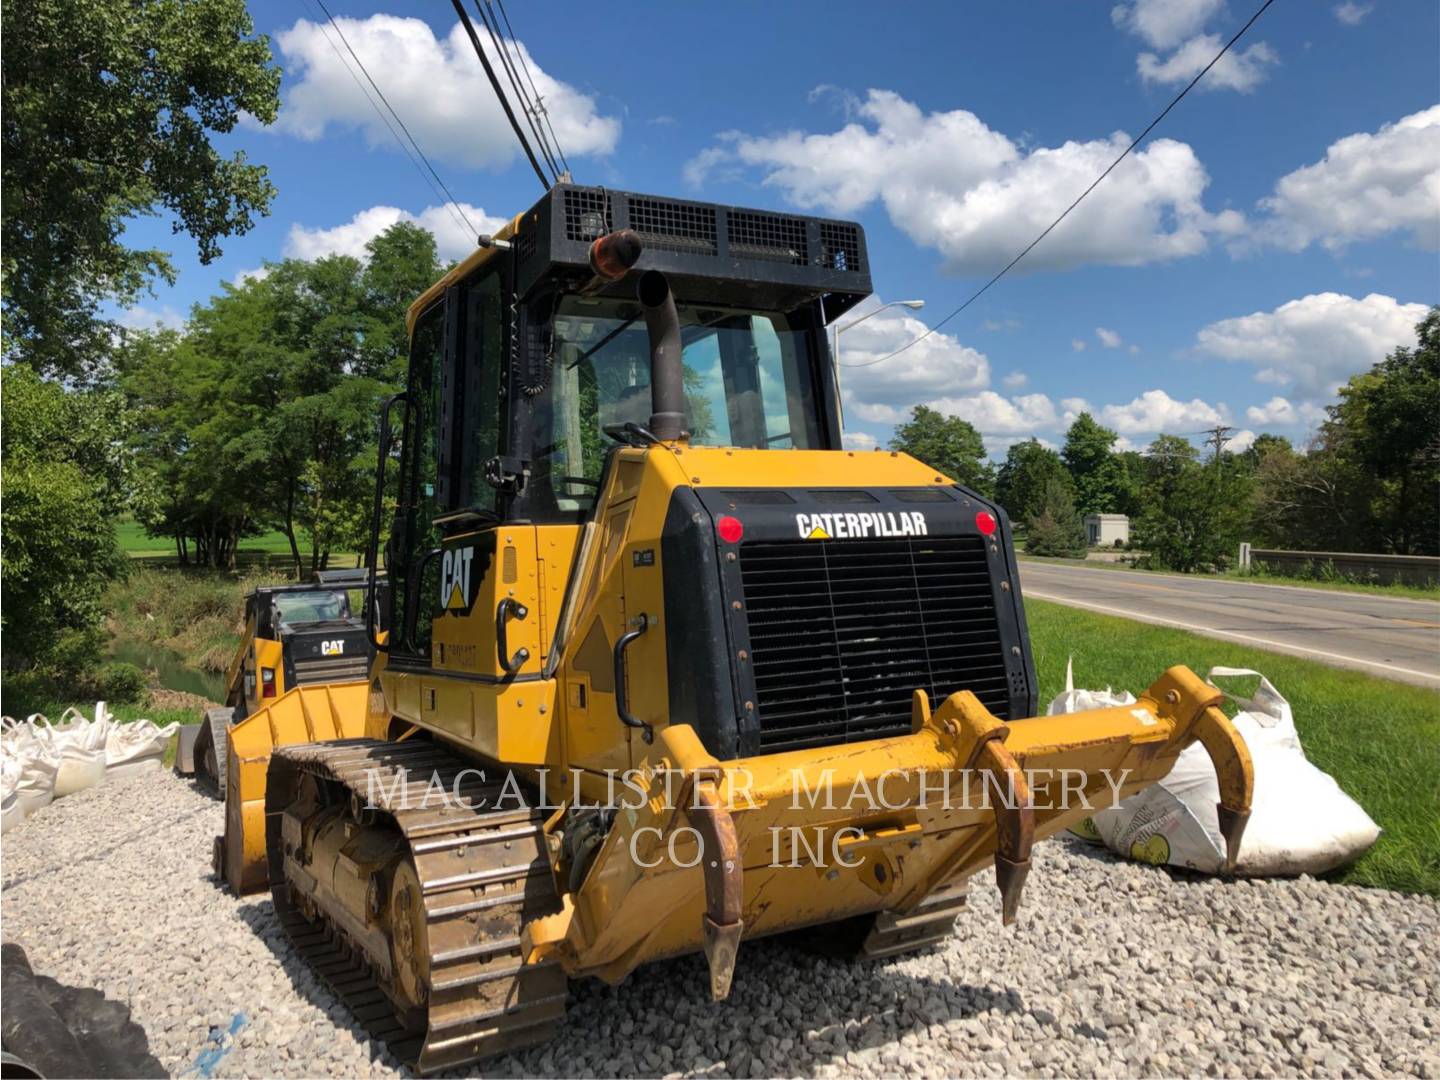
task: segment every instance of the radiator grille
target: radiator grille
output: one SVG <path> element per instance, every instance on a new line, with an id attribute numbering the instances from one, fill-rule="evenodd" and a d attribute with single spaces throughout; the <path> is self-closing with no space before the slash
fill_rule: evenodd
<path id="1" fill-rule="evenodd" d="M 956 690 L 969 689 L 1000 719 L 1008 718 L 1010 690 L 983 541 L 979 537 L 921 538 L 821 541 L 750 542 L 741 547 L 741 570 L 755 679 L 761 751 L 768 752 L 844 743 L 909 733 L 913 689 L 926 689 L 934 706 Z"/>
<path id="2" fill-rule="evenodd" d="M 294 664 L 295 682 L 302 685 L 351 681 L 367 677 L 369 665 L 368 656 L 363 651 L 354 655 L 303 660 L 298 658 Z"/>

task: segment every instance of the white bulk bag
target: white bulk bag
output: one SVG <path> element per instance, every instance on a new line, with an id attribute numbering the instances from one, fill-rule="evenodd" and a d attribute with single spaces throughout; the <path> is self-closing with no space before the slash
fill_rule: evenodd
<path id="1" fill-rule="evenodd" d="M 14 804 L 23 818 L 51 803 L 54 797 L 54 784 L 59 762 L 58 753 L 50 742 L 48 725 L 34 723 L 34 717 L 23 723 L 5 716 L 0 722 L 0 749 L 15 771 Z M 15 811 L 12 807 L 10 811 L 12 824 Z"/>
<path id="2" fill-rule="evenodd" d="M 142 719 L 127 723 L 112 723 L 105 739 L 106 779 L 123 779 L 128 777 L 161 770 L 166 746 L 180 725 L 173 722 L 162 727 L 147 719 Z"/>
<path id="3" fill-rule="evenodd" d="M 5 753 L 0 759 L 0 834 L 6 833 L 16 824 L 24 818 L 24 809 L 16 792 L 20 774 L 20 766 L 18 761 Z"/>
<path id="4" fill-rule="evenodd" d="M 95 722 L 89 721 L 73 707 L 68 709 L 58 724 L 49 728 L 49 738 L 58 751 L 59 767 L 55 777 L 54 794 L 58 798 L 98 785 L 105 778 L 105 743 L 109 722 L 104 703 L 100 701 L 97 705 Z"/>
<path id="5" fill-rule="evenodd" d="M 1381 832 L 1364 810 L 1339 788 L 1335 780 L 1305 759 L 1288 702 L 1262 674 L 1250 669 L 1214 667 L 1206 678 L 1214 686 L 1216 679 L 1257 676 L 1261 685 L 1252 699 L 1226 693 L 1242 709 L 1232 721 L 1251 752 L 1255 781 L 1251 815 L 1241 841 L 1236 873 L 1249 876 L 1319 874 L 1353 862 L 1373 844 Z M 1099 838 L 1111 849 L 1135 859 L 1218 874 L 1224 866 L 1225 852 L 1217 821 L 1218 785 L 1211 760 L 1198 742 L 1183 750 L 1167 778 L 1110 809 L 1098 812 L 1091 819 Z"/>

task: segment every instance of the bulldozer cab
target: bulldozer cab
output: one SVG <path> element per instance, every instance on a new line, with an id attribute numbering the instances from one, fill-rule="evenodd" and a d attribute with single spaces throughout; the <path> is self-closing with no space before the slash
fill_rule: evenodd
<path id="1" fill-rule="evenodd" d="M 841 447 L 840 416 L 824 325 L 871 292 L 859 225 L 561 185 L 417 301 L 410 313 L 412 347 L 398 467 L 396 511 L 385 548 L 386 565 L 394 581 L 390 661 L 428 664 L 432 654 L 432 625 L 448 608 L 469 607 L 471 596 L 455 592 L 444 552 L 446 538 L 509 523 L 577 526 L 590 521 L 614 450 L 652 442 L 651 336 L 635 281 L 649 269 L 662 273 L 672 292 L 678 325 L 685 437 L 688 445 L 767 449 L 832 450 Z M 591 259 L 596 245 L 620 234 L 639 243 L 638 257 L 613 280 L 596 272 Z"/>

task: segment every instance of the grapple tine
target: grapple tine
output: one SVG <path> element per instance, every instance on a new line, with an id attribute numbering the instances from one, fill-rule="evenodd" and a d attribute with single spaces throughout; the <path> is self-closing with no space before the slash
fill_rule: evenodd
<path id="1" fill-rule="evenodd" d="M 995 792 L 993 809 L 996 825 L 996 850 L 994 862 L 998 887 L 1001 895 L 1003 925 L 1011 925 L 1016 919 L 1024 885 L 1030 868 L 1030 851 L 1034 840 L 1035 826 L 1031 795 L 1025 776 L 1001 739 L 991 738 L 982 744 L 975 763 L 987 773 Z"/>
<path id="2" fill-rule="evenodd" d="M 741 917 L 743 890 L 743 872 L 735 823 L 729 811 L 722 803 L 713 779 L 703 778 L 695 782 L 689 816 L 702 841 L 706 905 L 702 923 L 703 945 L 710 973 L 710 992 L 713 1000 L 724 1000 L 729 995 L 743 924 Z"/>
<path id="3" fill-rule="evenodd" d="M 1254 785 L 1253 763 L 1247 746 L 1229 719 L 1218 706 L 1208 705 L 1196 719 L 1196 733 L 1215 767 L 1220 795 L 1217 811 L 1218 826 L 1226 845 L 1226 873 L 1233 873 L 1239 857 L 1241 841 L 1250 814 Z"/>

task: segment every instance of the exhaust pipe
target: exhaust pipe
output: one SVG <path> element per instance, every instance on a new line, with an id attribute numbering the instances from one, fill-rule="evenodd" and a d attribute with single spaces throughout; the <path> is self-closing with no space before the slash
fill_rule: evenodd
<path id="1" fill-rule="evenodd" d="M 674 441 L 685 435 L 685 400 L 684 396 L 681 334 L 674 298 L 665 275 L 656 269 L 642 273 L 638 283 L 637 296 L 643 310 L 650 343 L 652 414 L 649 421 L 649 429 L 660 441 Z"/>

